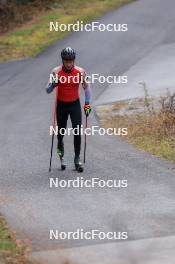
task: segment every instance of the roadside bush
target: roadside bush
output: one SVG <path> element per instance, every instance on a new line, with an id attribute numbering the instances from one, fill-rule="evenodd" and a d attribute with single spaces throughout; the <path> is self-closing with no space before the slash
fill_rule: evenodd
<path id="1" fill-rule="evenodd" d="M 8 0 L 6 1 L 0 1 L 0 32 L 3 33 L 7 32 L 9 29 L 13 29 L 14 26 L 23 24 L 24 22 L 29 21 L 34 17 L 37 12 L 42 12 L 40 11 L 50 9 L 51 5 L 56 1 L 54 0 L 17 0 L 11 1 L 13 0 Z"/>

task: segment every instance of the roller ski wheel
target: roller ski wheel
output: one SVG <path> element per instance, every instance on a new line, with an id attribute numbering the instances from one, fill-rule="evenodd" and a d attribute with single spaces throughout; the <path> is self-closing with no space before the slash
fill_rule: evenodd
<path id="1" fill-rule="evenodd" d="M 74 162 L 76 171 L 80 173 L 82 173 L 84 170 L 82 162 L 81 162 L 79 157 L 75 157 Z"/>
<path id="2" fill-rule="evenodd" d="M 60 157 L 61 166 L 61 170 L 65 170 L 66 168 L 66 164 L 63 158 L 64 157 Z"/>

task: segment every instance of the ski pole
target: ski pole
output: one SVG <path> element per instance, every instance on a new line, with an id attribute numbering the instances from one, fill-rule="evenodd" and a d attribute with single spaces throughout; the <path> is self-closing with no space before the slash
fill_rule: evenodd
<path id="1" fill-rule="evenodd" d="M 86 150 L 87 140 L 87 136 L 85 132 L 85 136 L 84 147 L 84 163 L 85 165 L 86 157 Z M 87 114 L 86 116 L 86 129 L 87 127 Z"/>
<path id="2" fill-rule="evenodd" d="M 53 130 L 52 137 L 51 147 L 50 156 L 50 161 L 49 172 L 51 172 L 52 158 L 53 150 L 54 136 L 54 132 Z M 56 115 L 57 101 L 57 96 L 56 98 L 54 108 L 54 122 L 53 127 L 55 130 L 56 124 Z"/>

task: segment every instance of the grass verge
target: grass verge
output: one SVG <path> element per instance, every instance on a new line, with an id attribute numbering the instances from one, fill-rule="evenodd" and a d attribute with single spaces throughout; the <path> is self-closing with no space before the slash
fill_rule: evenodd
<path id="1" fill-rule="evenodd" d="M 120 7 L 125 4 L 132 2 L 134 0 L 74 0 L 70 1 L 66 0 L 53 3 L 51 3 L 49 11 L 42 13 L 42 15 L 38 15 L 29 22 L 25 23 L 24 25 L 19 28 L 15 29 L 10 32 L 3 34 L 0 38 L 0 62 L 12 61 L 13 60 L 22 59 L 28 57 L 33 57 L 39 54 L 45 49 L 56 41 L 62 39 L 70 33 L 68 32 L 49 32 L 49 23 L 50 21 L 68 24 L 69 23 L 74 23 L 79 20 L 85 23 L 92 21 L 97 18 L 109 11 Z"/>
<path id="2" fill-rule="evenodd" d="M 123 137 L 125 139 L 130 143 L 134 145 L 140 149 L 167 160 L 171 162 L 175 163 L 175 94 L 170 96 L 170 94 L 165 97 L 161 97 L 159 101 L 154 102 L 153 99 L 145 99 L 132 102 L 117 103 L 111 106 L 105 108 L 98 112 L 100 118 L 104 127 L 120 128 L 124 127 L 128 129 L 128 135 Z"/>
<path id="3" fill-rule="evenodd" d="M 29 242 L 25 241 L 17 240 L 14 233 L 11 232 L 8 227 L 6 222 L 2 216 L 0 214 L 0 263 L 3 264 L 32 264 L 32 263 L 28 261 L 28 254 L 30 253 L 28 243 Z"/>

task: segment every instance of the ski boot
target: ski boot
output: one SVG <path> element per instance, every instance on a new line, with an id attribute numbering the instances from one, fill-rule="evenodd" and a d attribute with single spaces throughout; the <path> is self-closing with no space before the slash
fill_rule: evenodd
<path id="1" fill-rule="evenodd" d="M 74 161 L 76 171 L 81 173 L 81 172 L 85 171 L 84 170 L 83 166 L 80 160 L 80 157 L 79 156 L 75 156 Z"/>
<path id="2" fill-rule="evenodd" d="M 64 155 L 64 146 L 62 142 L 61 146 L 59 143 L 57 150 L 57 153 L 60 159 L 61 165 L 61 170 L 65 170 L 66 168 L 66 164 L 63 157 Z"/>

